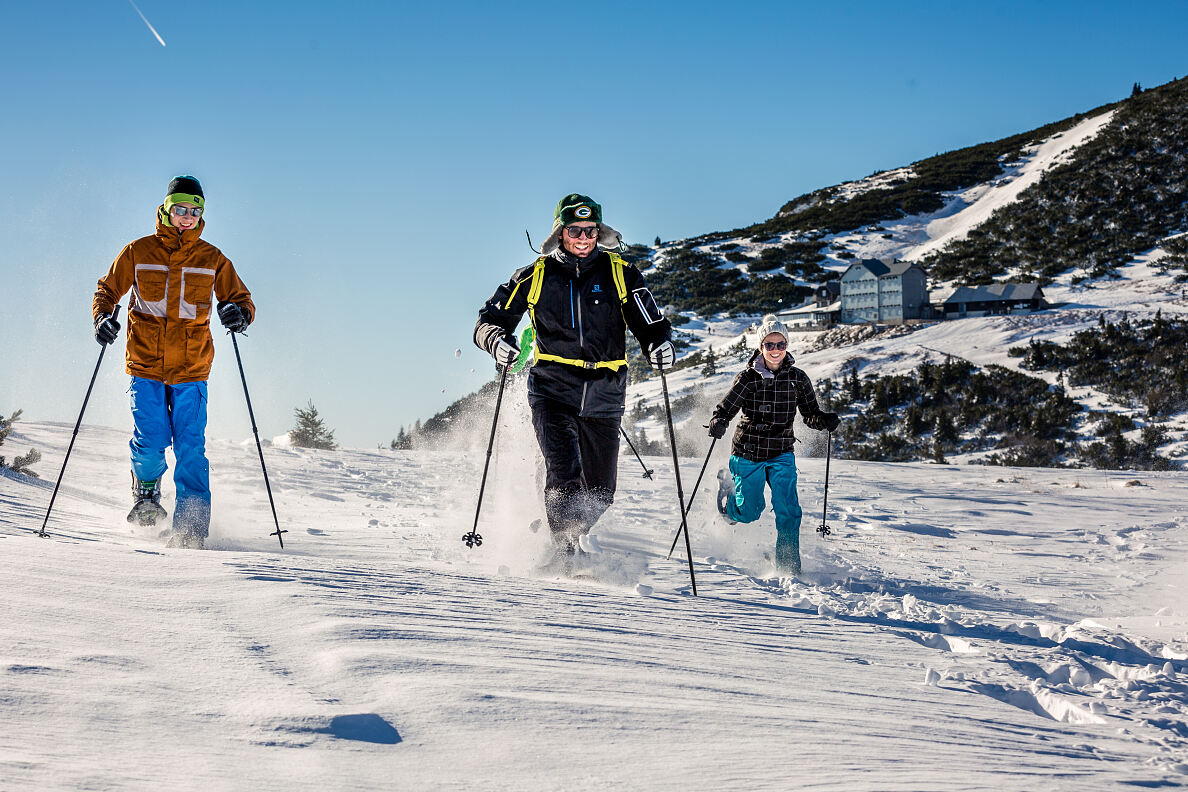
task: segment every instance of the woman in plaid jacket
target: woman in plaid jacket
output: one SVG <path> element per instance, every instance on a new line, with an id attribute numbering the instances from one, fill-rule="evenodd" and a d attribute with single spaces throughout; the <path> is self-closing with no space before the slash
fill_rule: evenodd
<path id="1" fill-rule="evenodd" d="M 715 409 L 709 427 L 710 436 L 723 438 L 731 420 L 741 409 L 743 417 L 734 433 L 729 467 L 734 485 L 732 497 L 726 497 L 726 514 L 732 521 L 747 523 L 756 521 L 764 510 L 764 485 L 770 485 L 777 530 L 776 565 L 779 572 L 794 575 L 800 574 L 799 531 L 802 515 L 796 491 L 797 474 L 794 451 L 794 419 L 798 408 L 807 427 L 819 431 L 835 431 L 840 421 L 835 413 L 821 412 L 811 382 L 787 352 L 788 330 L 774 315 L 767 315 L 760 326 L 758 350 L 751 357 L 746 368 L 737 375 L 730 390 Z"/>

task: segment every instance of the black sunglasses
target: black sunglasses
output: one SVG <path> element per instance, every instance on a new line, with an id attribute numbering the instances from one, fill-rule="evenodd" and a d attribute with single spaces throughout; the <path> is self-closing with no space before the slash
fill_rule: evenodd
<path id="1" fill-rule="evenodd" d="M 566 226 L 566 232 L 567 236 L 573 239 L 584 237 L 592 239 L 596 238 L 599 230 L 599 225 L 589 226 L 590 227 L 572 226 Z"/>
<path id="2" fill-rule="evenodd" d="M 786 350 L 787 346 L 787 342 L 764 342 L 763 346 L 767 351 L 780 350 Z"/>

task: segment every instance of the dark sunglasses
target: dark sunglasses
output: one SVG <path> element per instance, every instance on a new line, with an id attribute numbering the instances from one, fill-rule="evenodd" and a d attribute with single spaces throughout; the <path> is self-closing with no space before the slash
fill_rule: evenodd
<path id="1" fill-rule="evenodd" d="M 201 216 L 203 212 L 202 207 L 183 207 L 179 205 L 172 205 L 170 212 L 183 217 L 189 215 L 197 218 Z"/>
<path id="2" fill-rule="evenodd" d="M 767 351 L 782 350 L 786 350 L 787 346 L 787 342 L 764 342 L 763 346 Z"/>
<path id="3" fill-rule="evenodd" d="M 566 226 L 566 232 L 567 236 L 572 239 L 577 239 L 583 237 L 592 239 L 596 238 L 600 227 L 596 225 L 587 227 L 573 226 Z"/>

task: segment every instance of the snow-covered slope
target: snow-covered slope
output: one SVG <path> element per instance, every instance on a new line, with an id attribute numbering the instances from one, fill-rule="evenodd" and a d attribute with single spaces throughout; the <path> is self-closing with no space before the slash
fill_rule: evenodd
<path id="1" fill-rule="evenodd" d="M 949 243 L 963 239 L 1000 209 L 1016 200 L 1024 190 L 1038 183 L 1047 172 L 1069 161 L 1080 147 L 1100 133 L 1113 120 L 1114 110 L 1084 119 L 1073 127 L 1026 148 L 1015 161 L 1003 163 L 1003 173 L 991 181 L 941 195 L 944 207 L 935 212 L 911 215 L 846 232 L 822 235 L 818 239 L 826 256 L 821 266 L 842 273 L 854 259 L 871 258 L 912 261 L 941 250 Z M 718 238 L 693 248 L 708 253 L 727 246 L 750 256 L 797 240 L 804 236 L 796 232 L 787 232 L 758 242 L 746 235 L 725 239 Z M 911 167 L 877 173 L 865 179 L 838 185 L 830 200 L 843 201 L 912 177 Z M 656 259 L 663 266 L 665 252 L 689 244 L 679 240 L 666 244 Z M 746 271 L 744 263 L 723 265 Z M 765 277 L 775 273 L 760 273 Z"/>
<path id="2" fill-rule="evenodd" d="M 287 545 L 278 549 L 252 443 L 211 442 L 215 502 L 211 552 L 174 550 L 126 524 L 126 431 L 84 426 L 49 526 L 51 539 L 37 538 L 51 483 L 0 476 L 0 789 L 244 790 L 459 789 L 491 790 L 724 789 L 948 790 L 1101 789 L 1188 784 L 1188 476 L 832 461 L 829 539 L 818 538 L 824 459 L 800 459 L 806 573 L 802 580 L 776 579 L 764 557 L 775 537 L 770 513 L 754 526 L 727 525 L 713 512 L 714 481 L 699 494 L 690 525 L 700 597 L 691 596 L 685 559 L 664 557 L 678 523 L 671 460 L 652 458 L 656 481 L 642 479 L 634 458 L 622 459 L 618 501 L 594 531 L 592 577 L 576 580 L 537 577 L 530 570 L 545 556 L 546 538 L 528 527 L 538 515 L 530 437 L 517 393 L 509 395 L 480 528 L 484 546 L 468 551 L 459 539 L 471 526 L 485 435 L 476 431 L 452 453 L 265 449 Z M 10 444 L 43 450 L 40 473 L 54 479 L 72 427 L 19 423 Z M 687 491 L 700 460 L 681 462 Z"/>
<path id="3" fill-rule="evenodd" d="M 949 355 L 980 365 L 997 364 L 1020 371 L 1019 359 L 1008 356 L 1008 349 L 1034 341 L 1068 342 L 1076 332 L 1093 327 L 1103 315 L 1114 322 L 1125 316 L 1134 321 L 1151 319 L 1159 312 L 1168 317 L 1188 315 L 1188 291 L 1175 270 L 1165 271 L 1157 265 L 1167 252 L 1158 247 L 1136 255 L 1130 262 L 1117 268 L 1117 278 L 1084 279 L 1076 272 L 1066 272 L 1043 289 L 1051 308 L 1035 314 L 973 318 L 928 323 L 903 334 L 885 334 L 853 344 L 823 345 L 820 330 L 795 331 L 790 350 L 798 363 L 816 383 L 825 378 L 839 379 L 854 366 L 862 376 L 901 374 L 916 368 L 923 360 L 937 362 Z M 899 242 L 883 241 L 882 234 L 868 231 L 836 237 L 862 256 L 913 258 L 935 248 L 940 241 L 960 238 L 989 216 L 985 208 L 1003 206 L 1000 197 L 1014 189 L 1014 183 L 1030 181 L 1074 150 L 1107 122 L 1108 114 L 1090 119 L 1044 143 L 1014 169 L 1009 186 L 981 185 L 951 198 L 950 206 L 936 216 L 918 216 L 885 226 Z M 756 339 L 750 334 L 759 316 L 701 317 L 688 313 L 689 322 L 678 329 L 689 345 L 686 356 L 713 348 L 718 355 L 726 354 L 742 340 L 752 347 Z M 700 390 L 699 410 L 685 419 L 683 431 L 696 434 L 740 367 L 741 358 L 736 354 L 718 362 L 719 374 L 703 379 L 698 366 L 671 374 L 669 385 L 673 399 Z M 1145 425 L 1145 410 L 1117 403 L 1090 387 L 1069 387 L 1068 394 L 1088 409 L 1127 413 Z M 1175 460 L 1188 455 L 1188 413 L 1162 419 L 1171 439 L 1160 451 Z M 648 404 L 660 404 L 660 383 L 654 379 L 630 386 L 628 408 L 642 397 Z M 932 284 L 931 299 L 938 306 L 952 293 L 952 283 Z M 1024 371 L 1029 375 L 1056 383 L 1056 372 Z M 657 438 L 658 422 L 643 422 L 649 437 Z M 832 266 L 840 273 L 845 263 L 837 260 Z M 986 454 L 956 458 L 963 463 Z"/>

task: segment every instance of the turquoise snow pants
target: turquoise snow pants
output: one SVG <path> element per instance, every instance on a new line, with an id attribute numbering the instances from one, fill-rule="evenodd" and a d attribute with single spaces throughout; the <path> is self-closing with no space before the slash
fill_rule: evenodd
<path id="1" fill-rule="evenodd" d="M 794 452 L 788 452 L 769 460 L 757 462 L 733 455 L 729 459 L 729 468 L 734 480 L 734 495 L 727 499 L 727 516 L 736 522 L 749 523 L 757 520 L 765 509 L 764 486 L 770 486 L 777 531 L 776 566 L 780 571 L 796 575 L 800 573 L 799 532 L 802 516 L 796 489 L 797 473 Z"/>
<path id="2" fill-rule="evenodd" d="M 159 480 L 167 470 L 165 451 L 172 444 L 176 461 L 174 476 L 176 492 L 173 526 L 174 532 L 206 537 L 209 531 L 211 496 L 209 485 L 209 466 L 205 451 L 205 433 L 207 421 L 207 382 L 199 382 L 170 385 L 151 379 L 133 377 L 130 389 L 134 431 L 130 444 L 132 471 L 142 481 Z"/>

